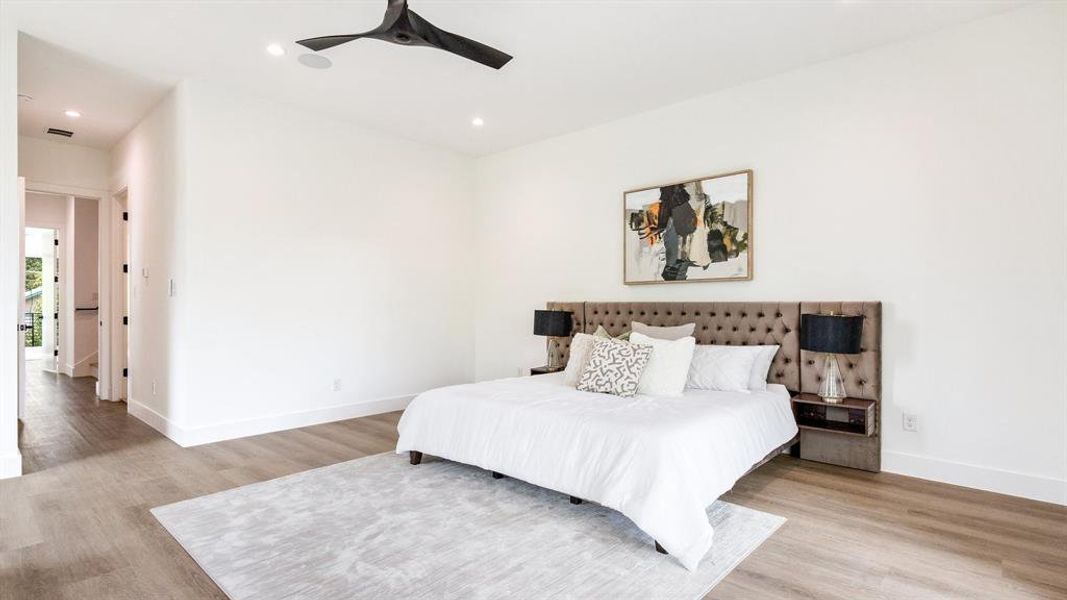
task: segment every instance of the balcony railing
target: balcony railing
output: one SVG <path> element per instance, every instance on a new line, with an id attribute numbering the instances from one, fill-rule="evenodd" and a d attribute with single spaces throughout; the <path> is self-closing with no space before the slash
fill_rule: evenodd
<path id="1" fill-rule="evenodd" d="M 40 347 L 42 344 L 43 320 L 43 313 L 37 312 L 28 312 L 24 314 L 24 323 L 26 327 L 25 332 L 25 345 L 28 347 Z"/>

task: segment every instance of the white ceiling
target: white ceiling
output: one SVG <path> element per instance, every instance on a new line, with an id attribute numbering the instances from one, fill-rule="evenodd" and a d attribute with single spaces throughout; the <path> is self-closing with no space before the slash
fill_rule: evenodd
<path id="1" fill-rule="evenodd" d="M 108 149 L 136 124 L 145 113 L 166 94 L 171 85 L 149 80 L 24 34 L 19 37 L 19 93 L 30 95 L 32 99 L 19 102 L 18 120 L 19 134 L 104 149 Z M 44 133 L 51 127 L 73 131 L 75 135 L 70 139 Z M 68 118 L 64 113 L 69 108 L 83 113 L 81 118 Z"/>
<path id="2" fill-rule="evenodd" d="M 335 63 L 331 69 L 314 71 L 296 61 L 302 49 L 291 42 L 309 36 L 366 31 L 378 25 L 384 12 L 385 0 L 362 2 L 81 2 L 9 1 L 21 30 L 43 41 L 75 51 L 145 79 L 118 95 L 78 68 L 31 55 L 40 50 L 35 42 L 20 80 L 48 89 L 48 110 L 74 103 L 83 107 L 83 139 L 114 140 L 142 115 L 114 120 L 111 109 L 135 113 L 145 102 L 122 103 L 130 93 L 141 100 L 158 93 L 158 83 L 172 84 L 187 76 L 216 81 L 410 138 L 478 155 L 494 152 L 622 117 L 805 65 L 833 58 L 1010 9 L 1026 2 L 1011 0 L 866 1 L 862 0 L 731 2 L 669 1 L 476 1 L 410 0 L 412 9 L 437 26 L 497 47 L 516 57 L 499 72 L 435 49 L 402 47 L 373 40 L 360 40 L 323 52 Z M 289 54 L 277 59 L 263 52 L 269 42 L 282 42 Z M 470 121 L 475 114 L 486 119 L 484 128 L 472 128 Z"/>

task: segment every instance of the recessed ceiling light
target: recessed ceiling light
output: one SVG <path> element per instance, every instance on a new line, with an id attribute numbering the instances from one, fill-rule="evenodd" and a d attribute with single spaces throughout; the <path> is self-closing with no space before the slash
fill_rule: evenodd
<path id="1" fill-rule="evenodd" d="M 484 120 L 480 117 L 474 117 L 471 122 L 471 124 L 475 127 L 481 127 L 485 124 Z"/>
<path id="2" fill-rule="evenodd" d="M 285 49 L 281 45 L 276 43 L 271 43 L 266 48 L 267 53 L 273 56 L 283 56 L 285 53 Z"/>
<path id="3" fill-rule="evenodd" d="M 69 109 L 70 110 L 66 110 L 64 114 L 68 117 L 73 118 L 77 118 L 81 116 L 80 112 L 75 110 Z"/>

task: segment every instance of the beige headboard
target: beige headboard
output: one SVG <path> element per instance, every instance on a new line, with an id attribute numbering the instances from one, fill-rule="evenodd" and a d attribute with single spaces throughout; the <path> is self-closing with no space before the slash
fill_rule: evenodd
<path id="1" fill-rule="evenodd" d="M 584 302 L 548 302 L 548 309 L 571 311 L 573 315 L 573 333 L 593 333 L 601 325 L 612 335 L 617 335 L 628 329 L 632 320 L 656 326 L 668 326 L 696 322 L 695 336 L 698 344 L 751 345 L 776 344 L 781 346 L 768 375 L 768 382 L 782 384 L 792 391 L 814 392 L 818 390 L 822 364 L 799 349 L 800 314 L 833 310 L 841 314 L 861 314 L 865 316 L 862 341 L 863 351 L 858 356 L 843 357 L 840 361 L 850 396 L 880 401 L 881 380 L 881 303 L 875 302 Z M 570 337 L 548 339 L 548 354 L 555 364 L 564 364 L 569 357 Z"/>

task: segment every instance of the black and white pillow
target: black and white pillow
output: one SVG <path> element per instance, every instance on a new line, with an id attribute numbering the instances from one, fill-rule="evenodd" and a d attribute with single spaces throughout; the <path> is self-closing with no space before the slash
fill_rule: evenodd
<path id="1" fill-rule="evenodd" d="M 636 394 L 641 375 L 654 350 L 651 346 L 639 345 L 613 339 L 596 339 L 587 365 L 577 385 L 577 390 L 618 395 L 624 397 L 630 397 Z"/>

